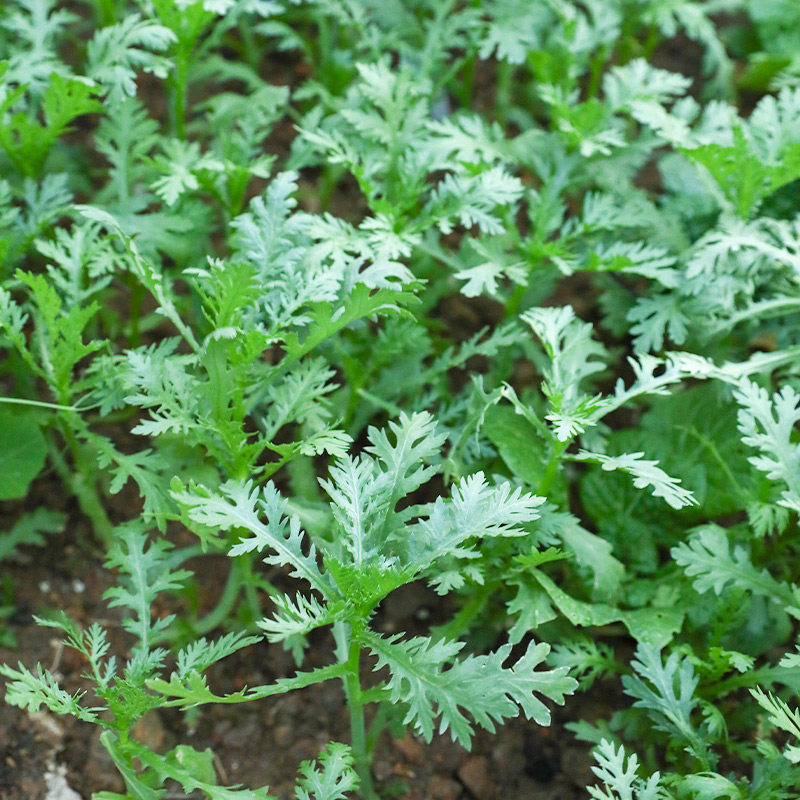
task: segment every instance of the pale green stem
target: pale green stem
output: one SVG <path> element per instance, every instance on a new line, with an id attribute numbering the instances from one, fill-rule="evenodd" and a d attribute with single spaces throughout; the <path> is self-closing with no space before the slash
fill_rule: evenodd
<path id="1" fill-rule="evenodd" d="M 77 406 L 72 406 L 64 405 L 42 401 L 31 400 L 19 398 L 4 397 L 0 397 L 0 403 L 5 403 L 15 405 L 20 405 L 51 409 L 61 411 L 78 411 L 81 409 Z"/>

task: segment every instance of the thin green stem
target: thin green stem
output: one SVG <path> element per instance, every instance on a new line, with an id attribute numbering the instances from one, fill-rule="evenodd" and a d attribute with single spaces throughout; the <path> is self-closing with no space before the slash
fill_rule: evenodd
<path id="1" fill-rule="evenodd" d="M 598 98 L 604 70 L 606 64 L 607 56 L 606 48 L 601 48 L 599 52 L 591 59 L 589 67 L 589 81 L 586 93 L 586 100 Z"/>
<path id="2" fill-rule="evenodd" d="M 100 21 L 100 27 L 106 27 L 115 24 L 116 20 L 114 0 L 96 0 L 96 7 Z"/>
<path id="3" fill-rule="evenodd" d="M 562 461 L 562 457 L 569 443 L 570 442 L 561 442 L 553 438 L 551 452 L 541 480 L 537 489 L 537 495 L 547 497 L 555 480 L 558 475 Z"/>
<path id="4" fill-rule="evenodd" d="M 528 289 L 528 283 L 516 285 L 506 305 L 505 314 L 505 319 L 515 318 L 517 315 L 522 301 Z"/>
<path id="5" fill-rule="evenodd" d="M 642 56 L 648 61 L 652 58 L 653 54 L 661 39 L 661 33 L 656 25 L 649 25 L 647 33 L 644 42 Z"/>
<path id="6" fill-rule="evenodd" d="M 354 759 L 354 765 L 360 779 L 359 793 L 363 800 L 377 800 L 378 796 L 373 785 L 371 770 L 371 761 L 365 725 L 363 693 L 360 682 L 360 665 L 361 647 L 359 623 L 354 623 L 350 629 L 349 643 L 344 641 L 344 632 L 339 638 L 340 651 L 346 643 L 347 658 L 345 664 L 345 674 L 342 679 L 350 718 L 351 743 Z"/>
<path id="7" fill-rule="evenodd" d="M 507 61 L 501 61 L 497 68 L 496 99 L 497 116 L 501 124 L 505 125 L 508 118 L 508 109 L 511 103 L 514 72 L 515 68 L 514 65 Z"/>
<path id="8" fill-rule="evenodd" d="M 713 440 L 693 428 L 682 426 L 676 426 L 676 430 L 681 430 L 698 440 L 720 467 L 724 474 L 728 482 L 738 497 L 744 497 L 748 494 L 740 485 L 736 479 L 734 474 L 727 462 L 722 456 Z"/>
<path id="9" fill-rule="evenodd" d="M 368 755 L 371 762 L 379 738 L 385 728 L 390 706 L 387 703 L 383 702 L 378 705 L 377 710 L 368 728 L 366 736 L 366 746 Z"/>
<path id="10" fill-rule="evenodd" d="M 41 408 L 45 408 L 60 411 L 80 411 L 80 407 L 72 405 L 65 405 L 40 401 L 9 397 L 0 397 L 0 403 L 15 405 L 29 406 Z"/>
<path id="11" fill-rule="evenodd" d="M 59 432 L 69 448 L 73 459 L 72 468 L 68 465 L 55 445 L 51 445 L 49 452 L 50 458 L 61 478 L 74 494 L 82 510 L 90 520 L 95 534 L 106 545 L 110 545 L 113 538 L 113 526 L 102 502 L 93 477 L 95 473 L 94 463 L 88 459 L 70 424 L 60 418 L 58 424 Z"/>
<path id="12" fill-rule="evenodd" d="M 226 583 L 221 596 L 215 608 L 201 619 L 191 623 L 192 631 L 198 636 L 204 635 L 220 625 L 228 619 L 240 596 L 240 592 L 249 577 L 251 560 L 246 554 L 232 559 Z"/>
<path id="13" fill-rule="evenodd" d="M 771 685 L 778 682 L 797 687 L 796 671 L 792 668 L 766 666 L 755 670 L 736 674 L 704 687 L 702 691 L 705 697 L 718 699 L 744 688 L 751 688 L 757 686 Z"/>

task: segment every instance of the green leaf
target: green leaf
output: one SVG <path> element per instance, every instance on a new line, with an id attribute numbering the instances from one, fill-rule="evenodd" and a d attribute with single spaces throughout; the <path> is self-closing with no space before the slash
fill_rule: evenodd
<path id="1" fill-rule="evenodd" d="M 605 471 L 620 469 L 630 474 L 633 478 L 633 483 L 636 488 L 652 487 L 652 492 L 654 496 L 663 498 L 671 506 L 676 509 L 698 504 L 691 492 L 679 486 L 680 480 L 671 477 L 657 466 L 658 462 L 643 459 L 644 453 L 640 452 L 611 456 L 581 450 L 578 454 L 564 457 L 579 461 L 586 461 L 600 464 Z"/>
<path id="2" fill-rule="evenodd" d="M 507 611 L 515 620 L 513 626 L 508 630 L 509 642 L 513 645 L 518 644 L 527 633 L 536 631 L 538 627 L 558 617 L 546 592 L 527 576 L 519 576 L 514 582 L 517 588 L 517 592 L 513 599 L 507 604 Z"/>
<path id="3" fill-rule="evenodd" d="M 538 486 L 542 478 L 546 461 L 544 444 L 537 431 L 530 422 L 514 409 L 504 405 L 493 405 L 486 410 L 483 420 L 482 431 L 490 440 L 513 475 L 533 487 Z"/>
<path id="4" fill-rule="evenodd" d="M 30 349 L 37 354 L 40 374 L 47 380 L 58 400 L 63 402 L 72 396 L 76 390 L 73 371 L 80 360 L 106 346 L 105 340 L 91 339 L 84 344 L 84 333 L 90 321 L 99 310 L 99 305 L 95 302 L 83 306 L 73 305 L 65 309 L 61 298 L 44 276 L 16 270 L 16 278 L 31 288 L 35 303 L 34 318 L 36 322 L 35 341 L 36 347 Z"/>
<path id="5" fill-rule="evenodd" d="M 129 765 L 132 759 L 138 760 L 144 772 L 150 770 L 162 786 L 167 779 L 177 781 L 186 792 L 202 791 L 212 800 L 274 800 L 265 787 L 255 790 L 235 787 L 222 787 L 217 785 L 211 749 L 200 752 L 186 745 L 180 745 L 165 755 L 156 754 L 148 748 L 131 740 L 121 743 L 108 731 L 101 734 L 101 741 L 111 755 L 115 764 L 125 776 L 127 788 L 139 800 L 155 800 L 164 796 L 163 790 L 148 790 L 142 779 Z"/>
<path id="6" fill-rule="evenodd" d="M 752 457 L 748 460 L 771 480 L 779 480 L 787 487 L 782 493 L 780 504 L 800 512 L 800 443 L 794 440 L 795 426 L 800 419 L 800 395 L 788 384 L 771 398 L 765 389 L 743 377 L 733 394 L 741 407 L 738 417 L 738 426 L 744 443 L 761 451 L 761 455 Z"/>
<path id="7" fill-rule="evenodd" d="M 391 674 L 388 684 L 391 702 L 407 706 L 404 724 L 411 724 L 426 741 L 431 741 L 436 717 L 440 717 L 439 733 L 449 730 L 454 740 L 469 749 L 475 724 L 494 732 L 495 724 L 506 718 L 518 716 L 520 708 L 525 716 L 541 725 L 550 724 L 550 712 L 535 693 L 539 693 L 553 701 L 563 705 L 564 696 L 573 692 L 578 683 L 566 675 L 566 667 L 541 672 L 535 669 L 551 650 L 546 643 L 530 644 L 526 652 L 510 667 L 503 666 L 511 652 L 511 646 L 506 644 L 490 655 L 457 657 L 464 643 L 418 637 L 404 641 L 398 635 L 387 638 L 368 633 L 365 642 L 377 658 L 376 670 L 386 666 Z"/>
<path id="8" fill-rule="evenodd" d="M 13 412 L 0 411 L 0 500 L 6 500 L 25 496 L 30 484 L 42 470 L 47 452 L 46 440 L 40 429 L 35 415 L 22 412 Z"/>
<path id="9" fill-rule="evenodd" d="M 211 642 L 203 637 L 197 639 L 179 651 L 176 660 L 177 675 L 182 678 L 192 671 L 202 672 L 210 666 L 243 648 L 250 646 L 261 640 L 259 636 L 248 636 L 241 632 L 231 632 Z"/>
<path id="10" fill-rule="evenodd" d="M 241 536 L 240 542 L 231 548 L 229 555 L 234 556 L 247 552 L 271 550 L 265 559 L 267 563 L 292 566 L 292 577 L 305 580 L 325 597 L 331 589 L 331 578 L 321 572 L 316 560 L 316 547 L 311 543 L 308 554 L 304 553 L 305 536 L 296 517 L 286 518 L 287 502 L 280 495 L 271 481 L 260 489 L 251 482 L 228 481 L 218 488 L 218 494 L 211 494 L 199 487 L 192 487 L 187 491 L 172 493 L 173 498 L 187 508 L 189 517 L 200 524 L 227 530 L 243 529 L 246 533 Z M 266 518 L 266 522 L 260 521 L 262 513 Z"/>
<path id="11" fill-rule="evenodd" d="M 540 340 L 551 363 L 545 367 L 546 380 L 542 387 L 551 404 L 551 412 L 546 418 L 554 423 L 556 436 L 561 441 L 567 441 L 583 430 L 584 426 L 595 424 L 594 413 L 597 409 L 598 402 L 596 398 L 592 398 L 582 390 L 581 383 L 587 378 L 605 369 L 606 349 L 592 338 L 592 325 L 579 320 L 570 305 L 559 308 L 535 308 L 527 311 L 520 316 L 529 325 Z"/>
<path id="12" fill-rule="evenodd" d="M 618 621 L 623 623 L 633 637 L 641 643 L 656 647 L 662 647 L 669 643 L 681 628 L 684 616 L 683 612 L 664 608 L 646 608 L 628 611 L 605 604 L 590 604 L 574 599 L 558 587 L 549 577 L 539 570 L 533 570 L 531 574 L 546 591 L 556 606 L 572 624 L 580 626 L 604 626 Z"/>
<path id="13" fill-rule="evenodd" d="M 6 664 L 0 664 L 0 673 L 9 679 L 6 689 L 6 703 L 35 713 L 43 706 L 58 714 L 68 714 L 84 721 L 93 722 L 98 719 L 98 713 L 102 711 L 102 707 L 84 707 L 79 702 L 87 692 L 79 691 L 72 695 L 58 685 L 58 682 L 51 672 L 37 665 L 35 674 L 20 663 L 17 670 Z"/>
<path id="14" fill-rule="evenodd" d="M 137 67 L 161 78 L 166 77 L 169 63 L 165 58 L 154 55 L 153 51 L 164 51 L 176 38 L 173 32 L 152 20 L 142 20 L 139 14 L 129 14 L 120 23 L 97 29 L 87 47 L 87 75 L 108 89 L 109 99 L 114 106 L 125 97 L 133 97 L 136 93 Z"/>
<path id="15" fill-rule="evenodd" d="M 46 541 L 43 535 L 53 533 L 62 528 L 67 518 L 65 514 L 41 507 L 24 515 L 14 523 L 11 529 L 0 533 L 0 562 L 12 556 L 19 547 L 24 545 L 35 546 L 43 546 Z"/>
<path id="16" fill-rule="evenodd" d="M 667 796 L 660 787 L 660 775 L 657 771 L 645 780 L 638 775 L 639 763 L 636 753 L 630 755 L 625 763 L 626 752 L 622 745 L 616 751 L 612 742 L 603 738 L 593 753 L 598 766 L 592 766 L 592 771 L 605 785 L 604 790 L 596 786 L 586 788 L 593 800 L 666 800 Z"/>
<path id="17" fill-rule="evenodd" d="M 354 791 L 358 788 L 359 778 L 353 767 L 353 755 L 349 746 L 336 742 L 330 742 L 320 753 L 317 761 L 303 761 L 300 766 L 296 790 L 297 800 L 343 800 L 347 792 Z"/>
<path id="18" fill-rule="evenodd" d="M 597 599 L 609 599 L 616 595 L 619 590 L 625 572 L 623 564 L 612 555 L 612 546 L 602 538 L 584 529 L 572 515 L 559 514 L 556 523 L 561 537 L 567 548 L 571 550 L 580 569 L 592 571 L 594 577 L 591 586 L 593 596 Z"/>
<path id="19" fill-rule="evenodd" d="M 729 584 L 756 594 L 772 598 L 793 615 L 800 616 L 800 591 L 785 583 L 779 582 L 765 569 L 759 570 L 754 566 L 746 549 L 736 545 L 731 553 L 728 533 L 721 527 L 709 524 L 695 531 L 688 542 L 683 542 L 672 549 L 671 553 L 677 564 L 683 568 L 688 576 L 692 577 L 695 590 L 702 594 L 712 590 L 719 596 Z"/>
<path id="20" fill-rule="evenodd" d="M 496 52 L 497 60 L 504 60 L 514 64 L 522 64 L 529 53 L 542 47 L 544 32 L 555 24 L 554 14 L 549 7 L 529 4 L 526 0 L 503 0 L 492 4 L 491 18 L 482 33 L 479 53 L 482 59 L 488 59 Z"/>
<path id="21" fill-rule="evenodd" d="M 316 628 L 328 625 L 345 616 L 345 606 L 342 602 L 328 606 L 322 606 L 313 595 L 307 598 L 298 594 L 293 598 L 287 595 L 280 595 L 273 598 L 275 609 L 272 618 L 266 618 L 257 623 L 259 628 L 266 633 L 266 638 L 271 642 L 283 641 L 293 636 L 306 635 Z M 378 594 L 382 598 L 388 591 Z M 334 574 L 338 584 L 338 576 Z"/>
<path id="22" fill-rule="evenodd" d="M 25 176 L 36 176 L 40 174 L 48 154 L 59 136 L 67 130 L 73 119 L 86 113 L 101 112 L 104 106 L 92 96 L 98 91 L 83 81 L 64 77 L 53 71 L 41 102 L 46 123 L 41 124 L 35 114 L 29 115 L 21 111 L 12 113 L 6 123 L 0 126 L 0 143 L 14 164 Z M 0 104 L 0 114 L 11 108 L 22 95 L 28 86 L 20 86 L 5 96 Z"/>
<path id="23" fill-rule="evenodd" d="M 472 541 L 489 537 L 518 537 L 527 534 L 522 524 L 538 518 L 537 507 L 544 503 L 544 499 L 524 492 L 518 487 L 512 491 L 510 483 L 490 487 L 481 471 L 462 479 L 453 488 L 450 502 L 444 502 L 441 497 L 436 500 L 428 518 L 413 525 L 408 533 L 408 564 L 416 572 L 434 565 L 438 559 L 446 558 L 477 559 L 479 555 Z M 436 588 L 441 579 L 434 569 L 429 578 L 430 584 Z"/>
<path id="24" fill-rule="evenodd" d="M 417 412 L 409 416 L 403 413 L 398 422 L 390 421 L 388 427 L 396 441 L 391 442 L 385 430 L 374 427 L 369 428 L 368 433 L 371 444 L 365 449 L 368 453 L 383 464 L 387 478 L 388 507 L 393 508 L 399 500 L 420 487 L 438 471 L 436 467 L 422 465 L 437 454 L 446 439 L 446 434 L 438 432 L 436 422 L 428 412 Z"/>
<path id="25" fill-rule="evenodd" d="M 106 566 L 111 569 L 119 569 L 124 575 L 120 585 L 107 590 L 104 595 L 111 607 L 122 606 L 132 610 L 133 616 L 122 619 L 122 626 L 137 637 L 137 648 L 146 653 L 155 634 L 167 628 L 172 616 L 151 621 L 151 606 L 160 592 L 178 590 L 191 574 L 188 570 L 175 570 L 167 554 L 173 545 L 162 539 L 151 540 L 149 548 L 146 534 L 140 525 L 135 522 L 117 528 L 114 543 L 110 550 Z"/>
<path id="26" fill-rule="evenodd" d="M 104 731 L 100 736 L 100 741 L 108 752 L 115 765 L 123 777 L 128 794 L 124 795 L 125 800 L 159 800 L 164 797 L 167 792 L 163 789 L 154 789 L 144 783 L 131 764 L 130 758 L 115 735 L 109 731 Z M 128 742 L 129 745 L 134 743 Z"/>
<path id="27" fill-rule="evenodd" d="M 468 229 L 476 226 L 483 235 L 498 235 L 504 233 L 504 225 L 496 210 L 499 207 L 512 205 L 522 196 L 523 186 L 519 179 L 509 174 L 503 166 L 494 166 L 474 176 L 447 174 L 432 193 L 424 212 L 434 218 L 443 234 L 449 234 L 457 223 Z"/>
<path id="28" fill-rule="evenodd" d="M 800 176 L 800 143 L 796 142 L 785 150 L 780 163 L 776 165 L 767 163 L 754 153 L 752 145 L 748 142 L 741 126 L 733 127 L 733 144 L 729 147 L 717 143 L 701 145 L 692 149 L 682 148 L 684 155 L 706 168 L 725 196 L 731 202 L 739 217 L 748 219 L 767 195 Z"/>
<path id="29" fill-rule="evenodd" d="M 758 686 L 755 690 L 751 688 L 750 692 L 761 707 L 768 712 L 770 722 L 777 727 L 791 734 L 796 740 L 800 741 L 800 712 L 796 709 L 792 710 L 783 700 L 770 693 L 766 693 Z M 783 754 L 791 763 L 796 764 L 800 763 L 800 745 L 792 744 L 785 747 Z"/>
<path id="30" fill-rule="evenodd" d="M 173 671 L 168 682 L 159 678 L 149 678 L 146 683 L 148 689 L 166 698 L 174 698 L 159 703 L 163 706 L 172 706 L 189 707 L 207 703 L 237 704 L 291 691 L 332 679 L 342 678 L 345 674 L 345 664 L 336 664 L 319 668 L 309 672 L 300 672 L 291 678 L 279 678 L 269 685 L 243 689 L 238 692 L 221 696 L 216 695 L 208 688 L 205 677 L 195 670 L 182 677 Z"/>
<path id="31" fill-rule="evenodd" d="M 661 730 L 684 741 L 705 767 L 709 765 L 706 742 L 691 720 L 692 712 L 700 701 L 694 694 L 699 680 L 688 658 L 682 658 L 674 651 L 664 663 L 658 648 L 650 644 L 640 643 L 636 651 L 636 660 L 631 663 L 637 675 L 623 676 L 623 683 L 626 693 L 636 698 L 635 706 L 648 709 L 657 729 Z"/>
<path id="32" fill-rule="evenodd" d="M 357 283 L 342 307 L 338 308 L 329 303 L 317 303 L 310 306 L 310 319 L 302 342 L 296 332 L 286 333 L 283 337 L 286 355 L 280 365 L 281 370 L 289 365 L 308 353 L 318 345 L 355 321 L 360 319 L 371 318 L 379 314 L 399 313 L 402 307 L 418 301 L 413 293 L 388 289 L 371 290 L 364 283 Z"/>
<path id="33" fill-rule="evenodd" d="M 718 774 L 710 772 L 684 776 L 680 788 L 681 796 L 690 796 L 695 800 L 721 800 L 725 798 L 732 800 L 745 800 L 750 794 L 749 789 L 741 787 L 729 779 Z"/>

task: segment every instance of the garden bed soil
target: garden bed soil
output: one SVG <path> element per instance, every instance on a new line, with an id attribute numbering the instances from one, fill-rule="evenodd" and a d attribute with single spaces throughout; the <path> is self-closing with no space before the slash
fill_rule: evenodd
<path id="1" fill-rule="evenodd" d="M 607 697 L 589 694 L 567 700 L 566 707 L 554 707 L 553 725 L 544 728 L 523 719 L 510 720 L 493 734 L 480 730 L 469 753 L 445 736 L 435 737 L 431 745 L 409 733 L 397 740 L 385 734 L 378 747 L 373 769 L 377 787 L 395 797 L 424 800 L 575 800 L 586 797 L 585 785 L 592 782 L 590 747 L 576 741 L 563 724 L 571 720 L 604 717 L 611 713 Z M 203 707 L 195 717 L 171 710 L 148 713 L 136 730 L 137 739 L 160 753 L 180 743 L 213 750 L 219 781 L 254 788 L 269 785 L 271 794 L 283 800 L 292 799 L 296 770 L 303 760 L 314 758 L 329 740 L 348 741 L 349 733 L 343 693 L 338 680 L 240 706 Z M 14 614 L 6 622 L 18 646 L 0 648 L 0 662 L 49 668 L 69 692 L 90 688 L 81 677 L 87 666 L 81 655 L 63 646 L 58 631 L 37 625 L 33 617 L 63 610 L 85 627 L 97 620 L 108 629 L 116 656 L 124 659 L 129 637 L 120 629 L 118 609 L 109 610 L 101 595 L 114 584 L 114 577 L 68 533 L 76 529 L 68 524 L 62 534 L 51 539 L 44 548 L 24 548 L 21 557 L 4 570 L 13 588 Z M 99 740 L 100 727 L 43 711 L 30 713 L 4 704 L 0 713 L 0 799 L 5 800 L 88 800 L 94 791 L 124 791 L 124 785 Z M 291 655 L 278 645 L 256 644 L 223 661 L 210 675 L 211 688 L 220 693 L 265 683 L 295 672 Z M 420 619 L 436 612 L 426 606 L 437 598 L 421 586 L 413 585 L 381 609 L 378 629 L 424 633 Z M 219 589 L 222 564 L 198 570 L 201 595 L 215 596 Z M 329 637 L 322 632 L 308 651 L 310 666 L 322 665 L 331 659 Z M 167 797 L 187 797 L 174 785 Z M 90 693 L 83 700 L 92 705 Z"/>

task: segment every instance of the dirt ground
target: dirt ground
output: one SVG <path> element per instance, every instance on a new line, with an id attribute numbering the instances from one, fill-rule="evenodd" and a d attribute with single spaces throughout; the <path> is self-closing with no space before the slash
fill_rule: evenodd
<path id="1" fill-rule="evenodd" d="M 430 745 L 410 734 L 394 741 L 387 733 L 380 742 L 374 764 L 376 786 L 391 795 L 412 800 L 572 800 L 586 797 L 585 785 L 592 782 L 590 750 L 563 727 L 568 720 L 609 715 L 601 700 L 582 695 L 568 699 L 566 707 L 554 707 L 553 726 L 544 729 L 524 720 L 512 720 L 493 734 L 478 732 L 471 753 L 452 743 L 447 736 L 437 737 Z M 161 753 L 180 743 L 213 750 L 219 781 L 254 788 L 269 785 L 271 793 L 282 800 L 291 799 L 297 767 L 331 740 L 349 741 L 344 695 L 337 680 L 292 693 L 238 706 L 205 707 L 194 719 L 173 710 L 149 713 L 136 731 L 137 738 Z M 62 609 L 85 626 L 96 620 L 108 628 L 115 652 L 124 658 L 128 635 L 120 630 L 117 609 L 108 610 L 101 594 L 113 584 L 113 577 L 86 548 L 75 544 L 70 532 L 83 523 L 71 518 L 63 534 L 49 541 L 45 548 L 25 548 L 20 557 L 4 570 L 13 592 L 14 613 L 6 622 L 18 646 L 0 648 L 0 662 L 50 668 L 70 693 L 86 686 L 80 675 L 87 666 L 79 654 L 61 646 L 58 631 L 38 626 L 33 617 Z M 124 792 L 123 783 L 99 741 L 100 727 L 43 711 L 30 713 L 3 704 L 0 708 L 0 798 L 6 800 L 88 800 L 94 791 Z M 233 691 L 294 673 L 292 656 L 280 646 L 263 643 L 241 651 L 212 670 L 209 683 L 218 692 Z M 437 612 L 427 606 L 437 598 L 423 587 L 411 586 L 383 607 L 377 626 L 383 631 L 423 629 L 419 620 Z M 330 662 L 330 635 L 320 631 L 310 650 L 310 667 Z M 199 570 L 201 586 L 211 597 L 218 591 L 222 564 Z M 166 797 L 186 797 L 177 786 Z"/>

